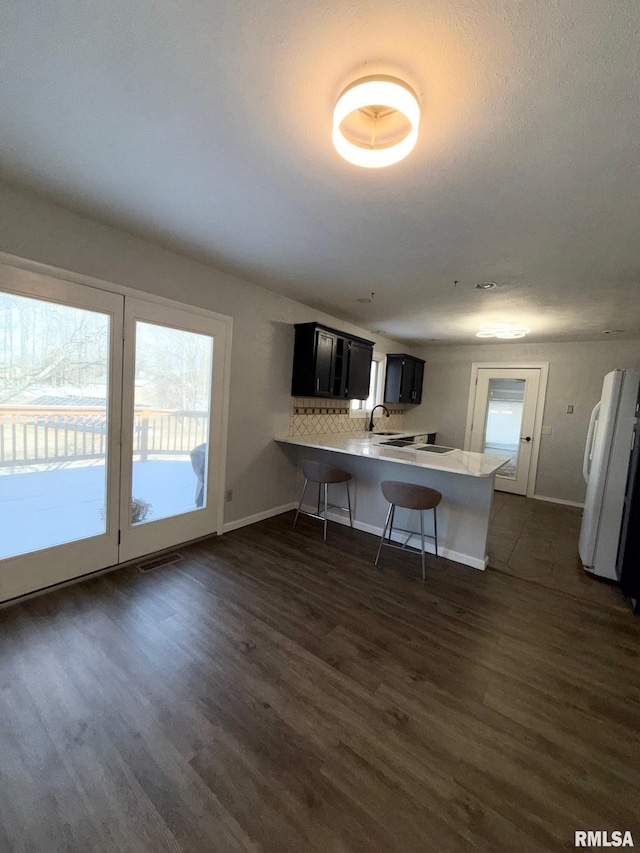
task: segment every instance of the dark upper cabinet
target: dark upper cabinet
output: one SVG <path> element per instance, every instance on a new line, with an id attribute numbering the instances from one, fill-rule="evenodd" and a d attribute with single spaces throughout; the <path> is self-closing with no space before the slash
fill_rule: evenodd
<path id="1" fill-rule="evenodd" d="M 315 347 L 315 369 L 313 378 L 314 384 L 314 390 L 318 395 L 327 396 L 331 396 L 333 389 L 337 347 L 337 339 L 334 334 L 321 330 L 317 330 L 314 341 Z"/>
<path id="2" fill-rule="evenodd" d="M 295 324 L 294 360 L 291 392 L 293 396 L 363 399 L 368 397 L 373 346 L 372 342 L 314 323 Z"/>
<path id="3" fill-rule="evenodd" d="M 417 404 L 421 402 L 425 361 L 406 354 L 389 354 L 387 360 L 384 399 L 385 403 L 406 403 Z"/>
<path id="4" fill-rule="evenodd" d="M 364 400 L 369 396 L 372 358 L 372 345 L 367 342 L 350 339 L 348 343 L 348 358 L 347 381 L 345 388 L 345 396 L 349 399 Z"/>

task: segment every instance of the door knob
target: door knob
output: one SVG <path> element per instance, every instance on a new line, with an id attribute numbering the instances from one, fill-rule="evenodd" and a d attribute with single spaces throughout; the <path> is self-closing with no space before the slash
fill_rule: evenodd
<path id="1" fill-rule="evenodd" d="M 532 440 L 530 436 L 525 436 L 527 437 L 521 437 L 521 441 L 529 442 Z"/>

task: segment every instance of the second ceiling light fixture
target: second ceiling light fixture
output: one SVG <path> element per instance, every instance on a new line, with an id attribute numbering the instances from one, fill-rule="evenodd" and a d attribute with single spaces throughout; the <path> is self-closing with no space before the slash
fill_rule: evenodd
<path id="1" fill-rule="evenodd" d="M 512 339 L 521 338 L 532 331 L 529 327 L 519 326 L 507 323 L 486 323 L 481 326 L 476 336 L 482 338 L 490 338 L 495 337 L 501 339 Z"/>

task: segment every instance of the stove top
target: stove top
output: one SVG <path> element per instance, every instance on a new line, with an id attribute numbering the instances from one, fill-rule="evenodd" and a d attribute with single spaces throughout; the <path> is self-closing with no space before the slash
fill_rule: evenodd
<path id="1" fill-rule="evenodd" d="M 438 454 L 444 454 L 449 453 L 455 450 L 457 448 L 443 446 L 433 445 L 425 445 L 421 446 L 416 446 L 414 449 L 417 451 L 428 452 Z"/>

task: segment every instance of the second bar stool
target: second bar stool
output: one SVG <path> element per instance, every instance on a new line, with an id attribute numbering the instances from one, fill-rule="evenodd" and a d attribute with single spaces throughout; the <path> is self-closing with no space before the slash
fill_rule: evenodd
<path id="1" fill-rule="evenodd" d="M 349 487 L 349 480 L 351 480 L 351 474 L 337 467 L 311 460 L 303 460 L 301 466 L 305 479 L 302 493 L 296 513 L 293 526 L 296 526 L 299 513 L 323 521 L 323 539 L 327 540 L 327 510 L 329 506 L 339 509 L 348 510 L 350 525 L 353 529 L 353 523 Z M 328 504 L 328 484 L 346 483 L 348 508 Z M 304 512 L 301 508 L 309 481 L 318 484 L 318 514 Z M 324 510 L 321 516 L 320 511 L 322 486 L 324 486 L 324 498 L 323 502 Z"/>
<path id="2" fill-rule="evenodd" d="M 420 515 L 421 555 L 423 581 L 426 577 L 425 569 L 424 526 L 424 511 L 432 508 L 434 515 L 434 536 L 427 534 L 427 538 L 433 539 L 435 544 L 435 556 L 438 557 L 437 529 L 437 514 L 436 509 L 442 498 L 442 494 L 438 491 L 425 486 L 397 481 L 383 481 L 381 487 L 384 497 L 390 504 L 375 561 L 377 567 L 383 545 L 387 547 L 418 553 L 417 549 L 407 548 L 406 543 L 402 546 L 393 544 L 391 540 L 395 510 L 396 506 L 419 511 Z M 396 528 L 396 529 L 410 534 L 406 541 L 411 537 L 413 531 Z M 387 527 L 389 530 L 387 538 Z"/>

